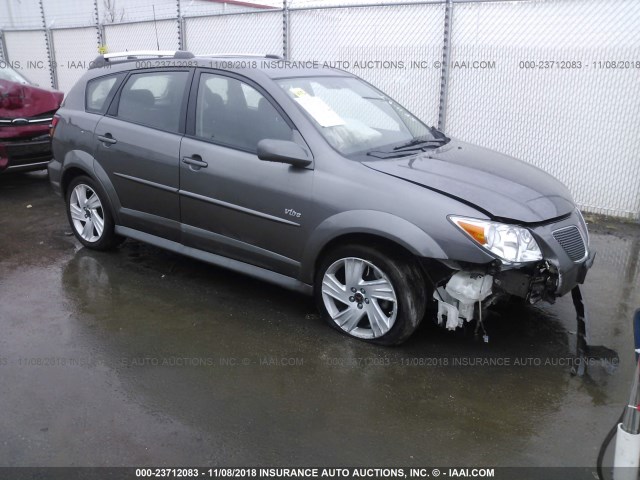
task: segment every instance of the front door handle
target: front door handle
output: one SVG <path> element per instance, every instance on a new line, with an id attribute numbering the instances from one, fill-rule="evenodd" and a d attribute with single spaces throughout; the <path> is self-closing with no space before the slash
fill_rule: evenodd
<path id="1" fill-rule="evenodd" d="M 97 138 L 99 141 L 105 144 L 113 144 L 117 143 L 117 140 L 113 138 L 111 134 L 108 133 L 104 135 L 105 136 L 99 135 Z"/>
<path id="2" fill-rule="evenodd" d="M 208 167 L 208 163 L 202 160 L 202 158 L 198 155 L 194 155 L 190 157 L 183 157 L 182 160 L 183 163 L 191 165 L 195 167 L 201 168 L 205 168 Z"/>

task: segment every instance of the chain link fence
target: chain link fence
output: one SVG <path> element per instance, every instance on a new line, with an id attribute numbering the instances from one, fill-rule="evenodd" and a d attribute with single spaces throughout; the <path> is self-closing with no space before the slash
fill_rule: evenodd
<path id="1" fill-rule="evenodd" d="M 525 160 L 563 180 L 571 190 L 578 203 L 591 212 L 636 217 L 640 208 L 640 138 L 637 134 L 640 109 L 639 81 L 640 77 L 640 22 L 639 2 L 628 0 L 564 0 L 566 1 L 467 3 L 454 5 L 452 24 L 452 59 L 448 97 L 447 130 L 451 134 Z"/>
<path id="2" fill-rule="evenodd" d="M 640 219 L 640 137 L 637 133 L 640 108 L 640 3 L 636 0 L 391 0 L 367 5 L 365 0 L 265 0 L 252 6 L 249 2 L 213 2 L 166 0 L 128 2 L 125 8 L 108 10 L 103 0 L 76 0 L 79 8 L 61 10 L 53 0 L 22 0 L 18 26 L 0 18 L 0 56 L 35 83 L 68 91 L 103 47 L 112 52 L 145 49 L 187 49 L 195 53 L 273 53 L 297 60 L 312 60 L 355 73 L 385 91 L 429 124 L 440 125 L 450 135 L 518 157 L 551 173 L 567 185 L 584 211 Z"/>
<path id="3" fill-rule="evenodd" d="M 290 54 L 293 59 L 316 60 L 322 64 L 347 70 L 363 78 L 389 94 L 430 125 L 437 125 L 441 68 L 437 63 L 442 57 L 444 10 L 444 4 L 395 5 L 368 7 L 321 8 L 311 7 L 296 9 L 295 0 L 289 13 L 290 31 Z"/>
<path id="4" fill-rule="evenodd" d="M 157 20 L 156 22 L 152 21 L 130 23 L 110 24 L 104 26 L 104 42 L 112 52 L 142 50 L 177 50 L 179 46 L 178 29 L 178 24 L 176 20 Z M 94 51 L 93 59 L 97 56 L 97 50 Z"/>
<path id="5" fill-rule="evenodd" d="M 34 83 L 41 86 L 48 87 L 53 86 L 52 81 L 52 71 L 48 56 L 47 41 L 47 31 L 43 29 L 30 30 L 8 31 L 3 32 L 4 40 L 7 50 L 5 59 L 9 61 L 14 68 Z"/>
<path id="6" fill-rule="evenodd" d="M 87 69 L 89 65 L 89 61 L 93 59 L 97 56 L 96 49 L 98 34 L 98 29 L 95 27 L 79 27 L 81 28 L 61 29 L 52 30 L 52 40 L 57 79 L 57 88 L 64 92 L 68 91 Z"/>
<path id="7" fill-rule="evenodd" d="M 0 60 L 4 61 L 5 56 L 6 58 L 5 51 L 5 42 L 4 35 L 2 31 L 0 31 Z"/>
<path id="8" fill-rule="evenodd" d="M 186 48 L 195 53 L 205 54 L 209 53 L 242 52 L 282 54 L 283 44 L 283 20 L 282 11 L 267 11 L 235 13 L 201 17 L 188 17 L 184 19 Z"/>

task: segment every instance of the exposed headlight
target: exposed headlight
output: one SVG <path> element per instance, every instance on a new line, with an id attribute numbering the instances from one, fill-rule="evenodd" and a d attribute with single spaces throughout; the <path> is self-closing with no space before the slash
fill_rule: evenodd
<path id="1" fill-rule="evenodd" d="M 506 262 L 511 263 L 519 263 L 537 261 L 543 258 L 541 250 L 529 230 L 519 226 L 463 217 L 449 216 L 450 220 L 477 243 Z"/>

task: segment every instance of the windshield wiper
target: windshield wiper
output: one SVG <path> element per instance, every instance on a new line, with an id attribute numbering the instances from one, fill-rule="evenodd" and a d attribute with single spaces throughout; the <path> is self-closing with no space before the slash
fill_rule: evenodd
<path id="1" fill-rule="evenodd" d="M 396 152 L 392 151 L 385 151 L 373 150 L 366 153 L 366 155 L 382 159 L 401 158 L 401 157 L 410 156 L 415 154 L 415 150 L 411 150 L 399 151 Z"/>
<path id="2" fill-rule="evenodd" d="M 432 146 L 440 146 L 449 142 L 451 140 L 446 135 L 438 130 L 434 127 L 430 125 L 429 129 L 432 135 L 428 137 L 425 135 L 414 138 L 408 142 L 402 145 L 393 148 L 394 151 L 425 148 Z"/>
<path id="3" fill-rule="evenodd" d="M 430 140 L 425 140 L 417 141 L 419 140 L 414 140 L 403 145 L 392 148 L 394 152 L 410 151 L 423 150 L 427 148 L 436 148 L 443 145 L 447 143 L 447 140 L 441 139 L 435 139 Z"/>
<path id="4" fill-rule="evenodd" d="M 438 147 L 447 143 L 451 140 L 447 137 L 443 136 L 439 138 L 433 138 L 417 137 L 406 143 L 399 146 L 393 148 L 393 151 L 418 150 L 430 147 Z"/>
<path id="5" fill-rule="evenodd" d="M 429 127 L 432 136 L 425 135 L 413 138 L 413 139 L 401 145 L 395 147 L 390 150 L 370 150 L 366 155 L 384 159 L 393 158 L 399 158 L 405 156 L 411 155 L 419 151 L 425 152 L 429 148 L 436 148 L 448 143 L 451 139 L 443 133 L 432 126 Z"/>

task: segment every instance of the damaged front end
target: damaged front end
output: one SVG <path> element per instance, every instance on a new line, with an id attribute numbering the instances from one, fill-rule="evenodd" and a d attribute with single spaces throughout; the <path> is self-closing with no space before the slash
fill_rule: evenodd
<path id="1" fill-rule="evenodd" d="M 521 298 L 531 304 L 541 301 L 554 303 L 556 298 L 569 292 L 576 286 L 583 283 L 587 272 L 594 260 L 595 253 L 589 250 L 587 227 L 580 213 L 577 209 L 571 214 L 553 221 L 534 225 L 513 225 L 484 220 L 452 217 L 451 221 L 478 245 L 493 256 L 494 260 L 485 264 L 475 264 L 450 260 L 441 262 L 435 279 L 430 275 L 434 288 L 433 297 L 438 303 L 438 323 L 451 330 L 462 327 L 466 321 L 479 320 L 478 327 L 482 328 L 482 310 L 501 298 L 512 296 Z M 424 268 L 433 272 L 433 264 Z"/>
<path id="2" fill-rule="evenodd" d="M 494 281 L 497 290 L 501 291 L 509 295 L 525 299 L 527 302 L 532 304 L 542 300 L 554 304 L 557 294 L 560 278 L 557 266 L 546 260 L 516 269 L 500 270 L 495 275 Z"/>
<path id="3" fill-rule="evenodd" d="M 450 277 L 437 286 L 433 293 L 433 298 L 437 301 L 438 307 L 437 319 L 439 324 L 450 330 L 454 330 L 475 319 L 480 319 L 481 310 L 486 308 L 501 298 L 513 296 L 525 299 L 528 303 L 535 303 L 542 300 L 552 303 L 555 301 L 559 277 L 555 268 L 548 262 L 544 261 L 525 268 L 502 271 L 498 265 L 491 265 L 484 269 L 461 270 L 452 272 Z"/>
<path id="4" fill-rule="evenodd" d="M 466 272 L 459 271 L 453 274 L 445 286 L 437 287 L 433 295 L 438 303 L 438 309 L 437 318 L 440 325 L 444 325 L 446 316 L 446 329 L 453 330 L 464 325 L 464 320 L 469 321 L 474 320 L 476 304 L 480 305 L 488 297 L 492 294 L 493 276 L 486 274 Z"/>
<path id="5" fill-rule="evenodd" d="M 59 108 L 63 98 L 62 92 L 48 90 L 30 84 L 16 72 L 7 67 L 0 72 L 0 173 L 7 172 L 18 172 L 45 169 L 52 156 L 50 132 L 50 127 L 55 111 Z"/>

